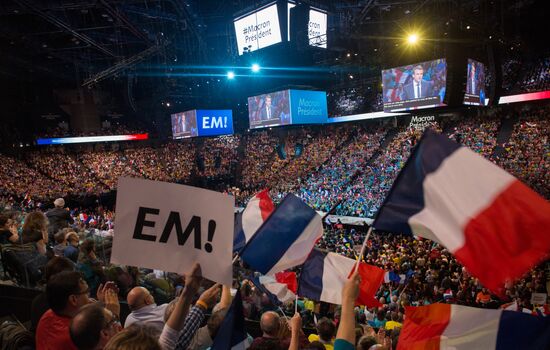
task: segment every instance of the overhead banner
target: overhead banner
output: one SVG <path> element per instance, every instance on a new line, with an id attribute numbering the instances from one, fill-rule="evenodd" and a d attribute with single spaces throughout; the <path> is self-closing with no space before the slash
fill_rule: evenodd
<path id="1" fill-rule="evenodd" d="M 325 91 L 294 90 L 293 90 L 290 90 L 290 101 L 292 124 L 318 124 L 327 122 L 328 116 L 326 93 Z"/>
<path id="2" fill-rule="evenodd" d="M 263 8 L 247 15 L 235 19 L 234 24 L 239 56 L 246 52 L 251 52 L 278 43 L 282 42 L 277 6 L 276 2 Z"/>
<path id="3" fill-rule="evenodd" d="M 172 133 L 173 139 L 178 139 L 194 137 L 228 135 L 233 134 L 233 129 L 232 110 L 191 110 L 188 111 L 177 113 L 171 115 Z"/>
<path id="4" fill-rule="evenodd" d="M 228 135 L 233 134 L 233 129 L 232 110 L 197 110 L 196 113 L 198 125 L 198 132 L 199 136 L 209 136 Z"/>
<path id="5" fill-rule="evenodd" d="M 117 135 L 105 136 L 98 136 L 76 137 L 47 138 L 41 138 L 37 139 L 37 145 L 67 144 L 83 143 L 104 142 L 128 141 L 147 140 L 148 138 L 148 133 L 142 134 Z"/>
<path id="6" fill-rule="evenodd" d="M 309 13 L 308 33 L 309 45 L 322 48 L 327 48 L 327 14 L 325 11 L 312 7 L 311 6 Z M 288 40 L 291 41 L 290 28 L 290 23 L 291 19 L 290 10 L 297 5 L 293 2 L 288 2 L 287 10 L 288 36 Z"/>
<path id="7" fill-rule="evenodd" d="M 208 190 L 177 184 L 133 178 L 121 177 L 119 181 L 116 202 L 116 210 L 117 222 L 113 241 L 111 263 L 135 266 L 178 273 L 182 274 L 190 268 L 194 262 L 198 262 L 201 266 L 203 276 L 213 281 L 229 285 L 232 281 L 232 258 L 234 219 L 234 198 L 228 195 Z"/>
<path id="8" fill-rule="evenodd" d="M 328 118 L 326 92 L 322 91 L 296 90 L 285 90 L 251 97 L 248 98 L 249 120 L 250 129 L 278 126 L 282 125 L 319 124 L 326 123 Z"/>

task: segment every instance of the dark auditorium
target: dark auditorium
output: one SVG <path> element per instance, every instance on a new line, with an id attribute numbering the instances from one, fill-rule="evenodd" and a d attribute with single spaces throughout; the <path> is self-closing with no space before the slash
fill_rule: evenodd
<path id="1" fill-rule="evenodd" d="M 546 0 L 79 0 L 3 0 L 0 5 L 0 220 L 0 350 L 488 350 L 550 350 L 550 54 Z"/>

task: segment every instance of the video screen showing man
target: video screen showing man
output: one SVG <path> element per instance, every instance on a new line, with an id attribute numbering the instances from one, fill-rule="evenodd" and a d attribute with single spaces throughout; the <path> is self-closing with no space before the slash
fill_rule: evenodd
<path id="1" fill-rule="evenodd" d="M 249 116 L 250 128 L 258 128 L 270 126 L 274 126 L 291 124 L 289 97 L 289 91 L 287 90 L 251 97 L 248 98 Z"/>
<path id="2" fill-rule="evenodd" d="M 429 97 L 433 96 L 433 82 L 427 80 L 423 80 L 424 73 L 424 69 L 422 65 L 417 65 L 413 68 L 412 81 L 408 84 L 403 87 L 402 100 L 409 100 L 422 98 Z"/>
<path id="3" fill-rule="evenodd" d="M 467 78 L 466 91 L 464 102 L 467 104 L 484 105 L 485 99 L 485 70 L 484 65 L 480 62 L 468 58 Z"/>
<path id="4" fill-rule="evenodd" d="M 193 111 L 189 111 L 173 114 L 171 115 L 172 129 L 173 139 L 178 139 L 185 138 L 194 137 L 198 136 L 198 132 L 196 116 L 196 110 L 191 110 Z"/>
<path id="5" fill-rule="evenodd" d="M 406 66 L 394 68 L 382 71 L 384 111 L 389 112 L 403 111 L 412 109 L 429 108 L 443 105 L 446 88 L 446 77 L 447 67 L 445 58 L 436 60 L 413 64 Z"/>

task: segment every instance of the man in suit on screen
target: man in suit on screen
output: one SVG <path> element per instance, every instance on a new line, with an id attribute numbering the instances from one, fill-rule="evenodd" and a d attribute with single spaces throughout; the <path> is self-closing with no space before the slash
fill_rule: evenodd
<path id="1" fill-rule="evenodd" d="M 272 119 L 276 117 L 275 110 L 273 109 L 272 102 L 272 98 L 270 94 L 265 97 L 265 101 L 260 114 L 260 120 L 263 121 Z"/>
<path id="2" fill-rule="evenodd" d="M 434 95 L 433 90 L 433 82 L 421 79 L 423 78 L 424 70 L 421 65 L 418 65 L 413 68 L 413 81 L 403 87 L 402 100 L 410 100 L 427 97 L 430 97 Z"/>
<path id="3" fill-rule="evenodd" d="M 467 83 L 467 87 L 466 91 L 468 94 L 479 95 L 480 91 L 481 84 L 478 81 L 476 74 L 476 65 L 477 64 L 474 63 L 470 64 L 470 71 L 468 77 Z"/>

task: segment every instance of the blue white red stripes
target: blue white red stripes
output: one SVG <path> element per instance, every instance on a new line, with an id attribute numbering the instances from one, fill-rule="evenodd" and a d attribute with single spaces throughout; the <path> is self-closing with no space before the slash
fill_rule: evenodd
<path id="1" fill-rule="evenodd" d="M 413 307 L 407 307 L 405 313 L 405 322 L 399 338 L 398 350 L 421 349 L 445 349 L 462 350 L 479 349 L 488 350 L 495 349 L 499 350 L 526 349 L 547 349 L 550 345 L 550 319 L 512 311 L 482 309 L 450 304 L 434 304 L 429 306 Z"/>
<path id="2" fill-rule="evenodd" d="M 505 281 L 517 278 L 541 261 L 550 253 L 550 204 L 505 171 L 468 149 L 460 146 L 442 135 L 427 131 L 395 182 L 373 225 L 376 229 L 412 234 L 433 240 L 443 245 L 476 277 L 496 294 Z"/>
<path id="3" fill-rule="evenodd" d="M 342 300 L 341 297 L 342 289 L 348 278 L 353 271 L 357 262 L 355 260 L 333 253 L 325 253 L 318 250 L 314 249 L 304 264 L 301 271 L 299 282 L 298 295 L 304 297 L 318 301 L 322 301 L 335 304 L 341 304 Z M 361 282 L 359 294 L 357 301 L 360 305 L 375 306 L 379 306 L 374 296 L 384 279 L 384 271 L 377 267 L 363 263 L 360 263 L 359 273 L 361 277 Z"/>
<path id="4" fill-rule="evenodd" d="M 76 137 L 49 138 L 41 138 L 37 139 L 37 145 L 64 144 L 84 143 L 99 142 L 129 141 L 144 140 L 148 140 L 148 133 L 142 134 L 117 135 L 105 136 L 98 136 Z"/>
<path id="5" fill-rule="evenodd" d="M 283 200 L 277 209 L 273 212 L 252 237 L 240 255 L 242 260 L 253 269 L 265 275 L 272 275 L 276 273 L 302 264 L 305 260 L 322 234 L 322 224 L 321 217 L 311 208 L 294 195 L 288 194 Z"/>
<path id="6" fill-rule="evenodd" d="M 266 189 L 257 194 L 249 200 L 247 206 L 241 214 L 237 216 L 235 224 L 234 246 L 232 251 L 237 252 L 241 250 L 251 238 L 258 229 L 274 210 L 274 205 L 269 195 L 269 191 Z"/>

